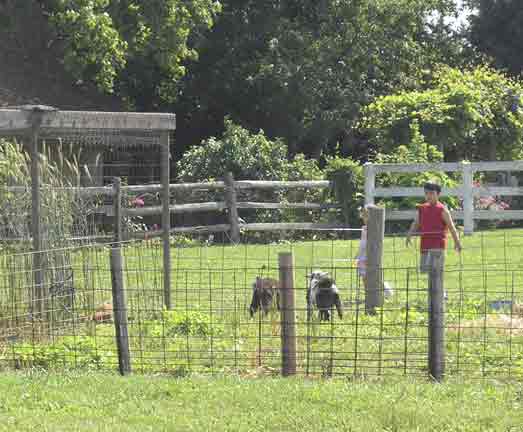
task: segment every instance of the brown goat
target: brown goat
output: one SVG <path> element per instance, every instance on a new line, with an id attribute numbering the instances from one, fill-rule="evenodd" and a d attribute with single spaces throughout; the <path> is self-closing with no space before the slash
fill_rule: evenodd
<path id="1" fill-rule="evenodd" d="M 256 281 L 252 284 L 253 288 L 252 300 L 250 307 L 250 316 L 252 317 L 260 308 L 266 316 L 273 307 L 275 303 L 277 309 L 280 310 L 280 289 L 278 280 L 271 278 L 266 278 L 256 277 Z"/>

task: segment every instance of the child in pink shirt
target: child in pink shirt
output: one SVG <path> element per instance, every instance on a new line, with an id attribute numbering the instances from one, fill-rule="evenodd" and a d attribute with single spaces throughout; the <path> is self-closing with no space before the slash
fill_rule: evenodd
<path id="1" fill-rule="evenodd" d="M 367 282 L 367 256 L 366 252 L 367 238 L 367 231 L 368 211 L 366 207 L 359 207 L 359 215 L 363 222 L 360 241 L 358 255 L 354 258 L 356 259 L 358 276 L 362 278 L 364 288 L 366 288 Z"/>

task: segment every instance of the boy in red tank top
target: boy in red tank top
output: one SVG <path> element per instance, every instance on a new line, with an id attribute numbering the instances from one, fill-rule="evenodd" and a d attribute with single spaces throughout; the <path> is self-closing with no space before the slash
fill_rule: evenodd
<path id="1" fill-rule="evenodd" d="M 418 233 L 421 237 L 421 249 L 420 272 L 429 273 L 428 282 L 428 313 L 429 317 L 428 328 L 428 360 L 430 373 L 436 380 L 441 380 L 445 372 L 445 356 L 442 348 L 445 344 L 445 301 L 447 297 L 444 287 L 444 280 L 443 276 L 445 252 L 448 231 L 450 231 L 454 240 L 454 245 L 457 252 L 461 252 L 461 244 L 449 211 L 439 200 L 441 188 L 437 183 L 425 183 L 424 188 L 426 202 L 418 206 L 417 216 L 413 222 L 407 235 L 407 247 L 410 243 L 411 234 Z"/>
<path id="2" fill-rule="evenodd" d="M 412 234 L 418 234 L 422 237 L 420 246 L 421 252 L 420 271 L 429 273 L 431 269 L 436 268 L 443 269 L 444 263 L 444 254 L 447 243 L 447 234 L 449 230 L 454 240 L 454 247 L 457 252 L 461 252 L 462 246 L 451 216 L 446 206 L 439 201 L 439 197 L 441 192 L 441 188 L 438 184 L 429 182 L 424 185 L 424 189 L 426 202 L 417 206 L 417 215 L 411 226 L 407 235 L 406 244 L 410 245 Z"/>

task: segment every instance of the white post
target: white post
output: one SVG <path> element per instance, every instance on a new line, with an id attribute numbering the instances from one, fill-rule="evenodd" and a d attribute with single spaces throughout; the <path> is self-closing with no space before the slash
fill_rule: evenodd
<path id="1" fill-rule="evenodd" d="M 372 163 L 367 162 L 364 165 L 365 182 L 364 186 L 365 198 L 365 205 L 369 205 L 374 204 L 375 178 L 376 176 L 374 167 Z"/>
<path id="2" fill-rule="evenodd" d="M 471 235 L 474 230 L 474 223 L 473 216 L 474 210 L 473 199 L 474 195 L 473 186 L 473 172 L 471 163 L 468 161 L 462 161 L 462 169 L 463 183 L 462 187 L 463 205 L 464 231 L 464 235 Z"/>

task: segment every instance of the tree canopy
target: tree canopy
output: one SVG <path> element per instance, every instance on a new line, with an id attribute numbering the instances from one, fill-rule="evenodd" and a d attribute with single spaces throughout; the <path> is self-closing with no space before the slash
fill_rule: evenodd
<path id="1" fill-rule="evenodd" d="M 521 149 L 520 71 L 518 18 L 523 12 L 519 0 L 466 0 L 473 11 L 466 39 L 449 24 L 458 11 L 454 0 L 31 0 L 2 0 L 0 4 L 0 23 L 5 27 L 24 24 L 14 15 L 25 16 L 28 10 L 45 17 L 49 40 L 43 46 L 59 47 L 60 60 L 75 82 L 95 83 L 101 91 L 112 94 L 131 110 L 176 112 L 178 121 L 175 156 L 179 160 L 186 151 L 209 143 L 210 137 L 227 140 L 227 118 L 255 138 L 261 129 L 266 140 L 279 143 L 285 150 L 281 155 L 290 159 L 299 154 L 325 162 L 325 156 L 339 154 L 360 160 L 369 158 L 368 150 L 383 152 L 411 143 L 414 121 L 424 141 L 442 151 L 446 159 L 473 158 L 519 158 Z"/>
<path id="2" fill-rule="evenodd" d="M 414 124 L 427 143 L 437 147 L 448 159 L 480 159 L 487 160 L 519 158 L 523 156 L 523 110 L 520 104 L 523 88 L 518 82 L 490 68 L 480 67 L 468 70 L 461 70 L 443 67 L 435 75 L 428 88 L 422 91 L 405 91 L 381 97 L 366 107 L 361 123 L 362 131 L 368 135 L 369 141 L 376 151 L 387 152 L 412 142 Z"/>
<path id="3" fill-rule="evenodd" d="M 213 0 L 45 0 L 40 2 L 46 12 L 58 38 L 64 42 L 64 65 L 78 79 L 93 80 L 103 91 L 116 93 L 133 105 L 150 108 L 176 100 L 179 80 L 186 73 L 184 61 L 197 58 L 197 52 L 189 42 L 190 37 L 211 26 L 221 4 Z"/>
<path id="4" fill-rule="evenodd" d="M 234 120 L 251 129 L 263 128 L 270 137 L 284 137 L 292 154 L 300 151 L 317 158 L 324 151 L 334 148 L 338 141 L 349 147 L 354 124 L 362 108 L 376 97 L 400 89 L 416 88 L 424 74 L 436 64 L 445 60 L 452 61 L 452 44 L 445 40 L 448 30 L 442 22 L 428 20 L 429 15 L 435 12 L 447 14 L 452 12 L 452 1 L 384 0 L 336 1 L 332 0 L 266 2 L 243 0 L 223 1 L 223 9 L 214 26 L 199 47 L 199 60 L 191 66 L 191 72 L 186 78 L 181 104 L 182 121 L 199 123 L 202 118 L 211 119 L 216 129 L 225 115 L 230 115 Z"/>
<path id="5" fill-rule="evenodd" d="M 519 0 L 467 0 L 468 4 L 471 8 L 469 36 L 470 42 L 482 53 L 492 58 L 495 66 L 506 70 L 513 75 L 519 75 L 523 69 L 523 61 L 521 54 L 523 47 L 523 28 L 521 24 L 523 20 L 523 3 Z"/>

